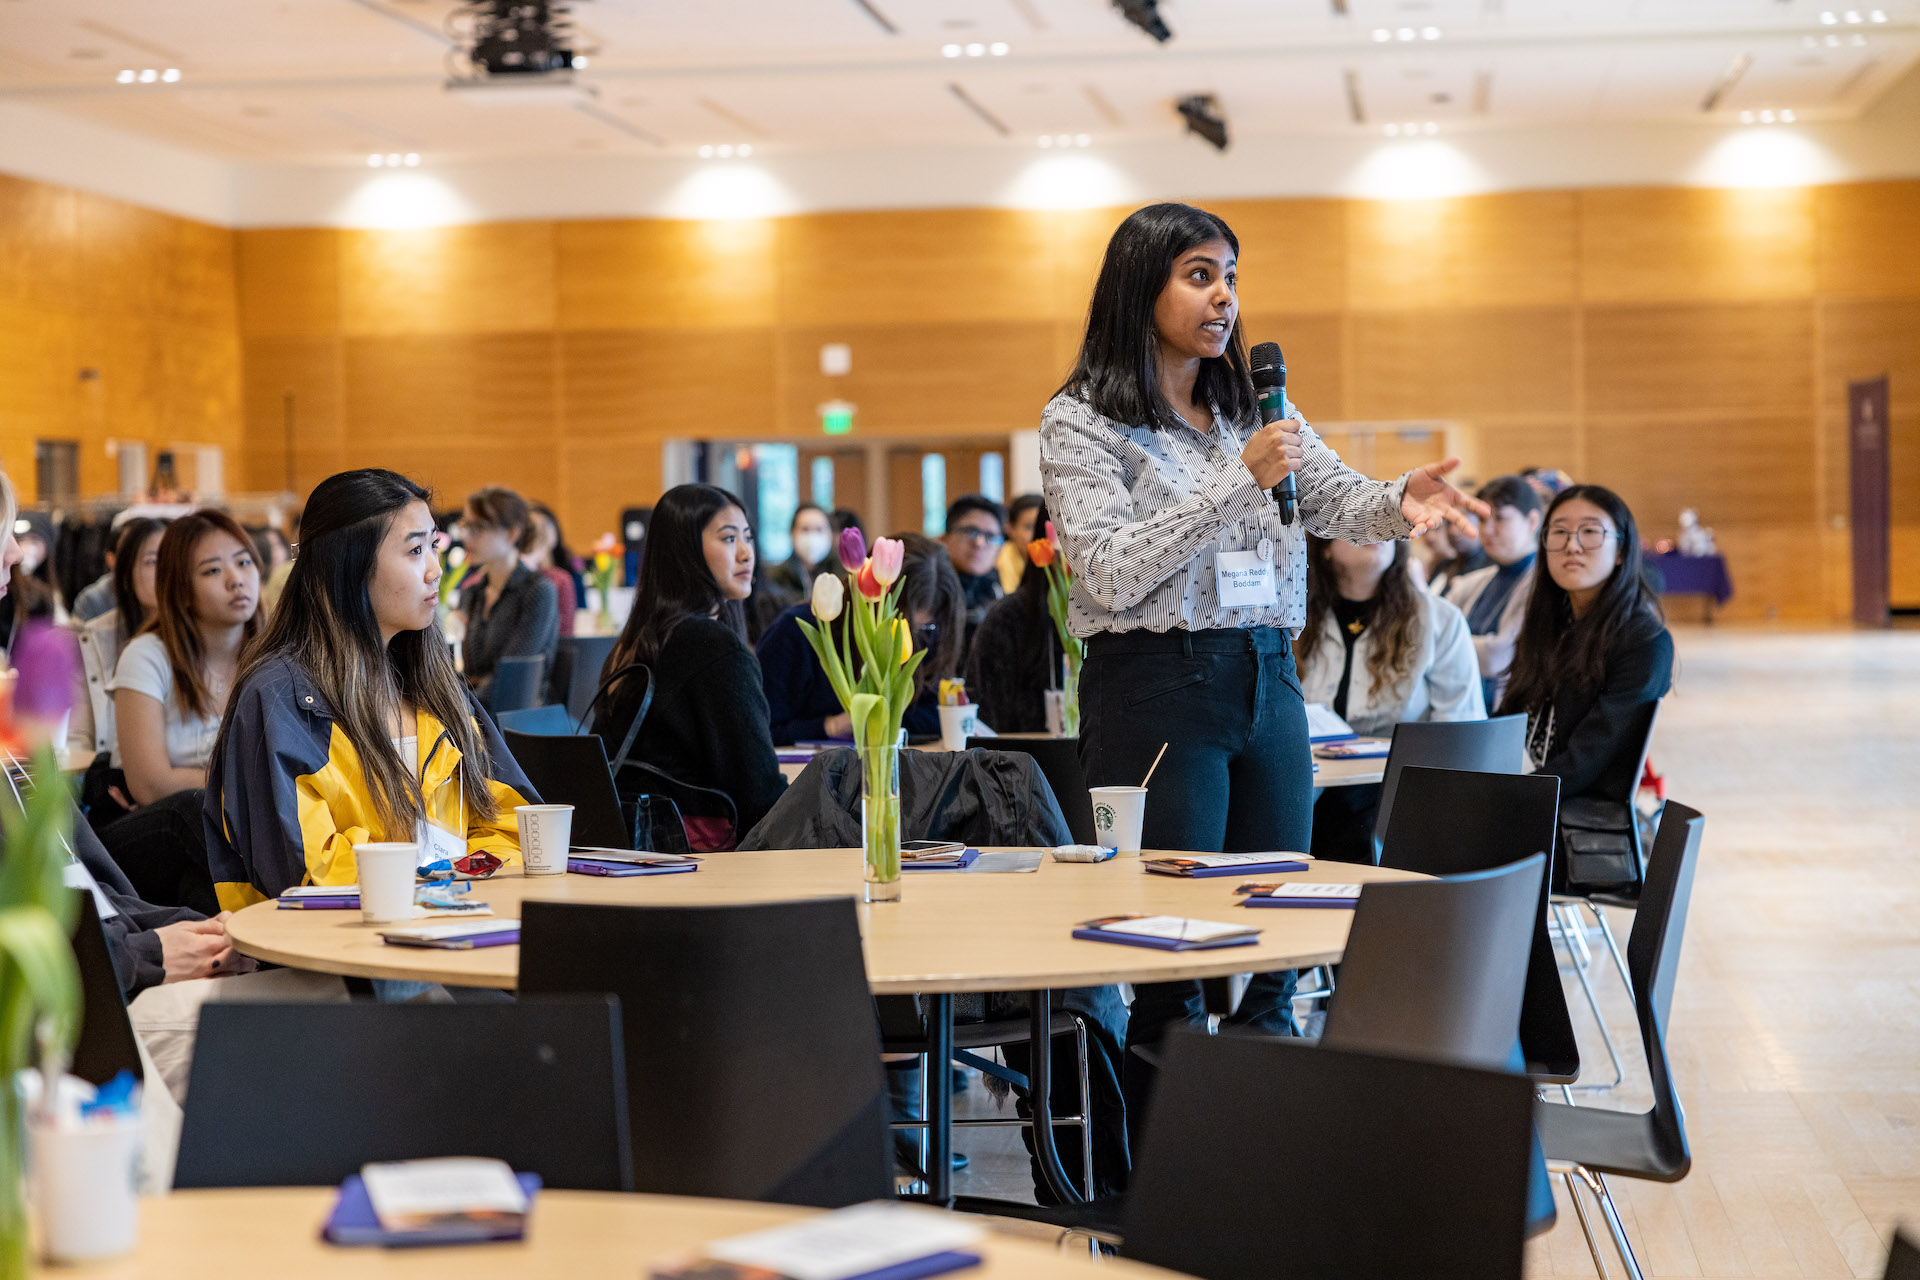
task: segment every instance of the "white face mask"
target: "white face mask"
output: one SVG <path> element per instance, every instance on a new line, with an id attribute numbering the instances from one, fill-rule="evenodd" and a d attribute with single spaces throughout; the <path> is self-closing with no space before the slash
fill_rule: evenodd
<path id="1" fill-rule="evenodd" d="M 809 566 L 820 564 L 828 557 L 832 544 L 832 534 L 824 532 L 802 532 L 793 535 L 793 545 L 796 554 Z"/>

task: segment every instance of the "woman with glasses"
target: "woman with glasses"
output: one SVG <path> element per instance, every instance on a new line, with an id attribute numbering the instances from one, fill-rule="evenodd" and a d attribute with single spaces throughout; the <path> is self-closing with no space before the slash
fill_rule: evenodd
<path id="1" fill-rule="evenodd" d="M 668 490 L 655 506 L 631 613 L 604 669 L 594 725 L 615 765 L 615 782 L 624 799 L 665 793 L 680 811 L 690 846 L 697 851 L 732 849 L 786 789 L 768 727 L 768 701 L 757 660 L 747 644 L 743 603 L 753 590 L 756 555 L 751 529 L 739 498 L 710 484 L 684 484 Z"/>
<path id="2" fill-rule="evenodd" d="M 1528 753 L 1537 771 L 1561 778 L 1562 827 L 1624 834 L 1633 818 L 1623 802 L 1637 781 L 1650 711 L 1671 686 L 1674 646 L 1656 595 L 1644 577 L 1640 542 L 1632 512 L 1616 493 L 1598 485 L 1577 485 L 1560 492 L 1547 510 L 1532 593 L 1518 638 L 1500 713 L 1528 716 Z M 1637 880 L 1638 870 L 1621 861 L 1614 884 Z M 1556 877 L 1582 878 L 1582 869 L 1556 862 Z"/>
<path id="3" fill-rule="evenodd" d="M 552 668 L 559 639 L 559 599 L 553 583 L 522 560 L 522 553 L 530 546 L 533 517 L 527 502 L 512 490 L 492 486 L 470 495 L 458 528 L 468 556 L 469 574 L 461 585 L 459 613 L 465 626 L 461 642 L 465 681 L 490 705 L 492 682 L 502 658 L 536 656 L 543 658 L 542 676 Z"/>
<path id="4" fill-rule="evenodd" d="M 915 673 L 916 696 L 905 712 L 903 726 L 913 738 L 938 735 L 937 681 L 960 673 L 965 613 L 961 584 L 943 546 L 922 534 L 910 532 L 891 535 L 905 544 L 900 606 L 913 628 L 913 646 L 929 652 Z M 759 643 L 758 655 L 764 677 L 774 742 L 782 744 L 852 738 L 852 726 L 814 652 L 799 629 L 798 621 L 810 617 L 810 605 L 804 602 L 784 612 Z"/>

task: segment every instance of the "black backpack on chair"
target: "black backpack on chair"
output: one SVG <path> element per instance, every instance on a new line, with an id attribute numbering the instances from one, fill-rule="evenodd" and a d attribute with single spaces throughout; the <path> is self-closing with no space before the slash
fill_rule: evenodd
<path id="1" fill-rule="evenodd" d="M 729 838 L 724 847 L 731 847 L 743 833 L 738 830 L 738 811 L 730 795 L 721 790 L 689 783 L 646 761 L 629 758 L 637 736 L 649 712 L 654 694 L 654 675 L 646 664 L 634 661 L 603 677 L 590 705 L 590 712 L 597 721 L 602 702 L 615 684 L 632 673 L 643 674 L 647 683 L 629 728 L 609 762 L 609 770 L 620 801 L 623 819 L 631 831 L 634 850 L 683 854 L 695 852 L 689 839 L 687 824 L 674 798 L 674 794 L 710 796 L 718 800 L 729 816 L 723 820 L 694 818 L 695 822 L 726 821 Z M 633 769 L 666 785 L 667 793 L 651 789 L 631 796 L 620 786 L 624 768 Z"/>

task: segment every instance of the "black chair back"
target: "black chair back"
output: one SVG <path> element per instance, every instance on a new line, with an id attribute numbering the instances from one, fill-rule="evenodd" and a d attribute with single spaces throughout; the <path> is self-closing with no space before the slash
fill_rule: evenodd
<path id="1" fill-rule="evenodd" d="M 1506 867 L 1421 882 L 1368 884 L 1359 900 L 1321 1042 L 1324 1046 L 1501 1070 L 1511 1065 L 1547 855 L 1538 852 Z"/>
<path id="2" fill-rule="evenodd" d="M 1478 721 L 1438 722 L 1404 722 L 1396 725 L 1386 763 L 1374 833 L 1376 863 L 1397 795 L 1401 772 L 1408 766 L 1503 774 L 1520 774 L 1525 762 L 1526 716 L 1516 714 Z"/>
<path id="3" fill-rule="evenodd" d="M 541 682 L 545 665 L 544 655 L 535 654 L 502 658 L 497 665 L 488 690 L 488 710 L 496 715 L 539 705 L 542 693 Z"/>
<path id="4" fill-rule="evenodd" d="M 611 991 L 622 999 L 636 1191 L 835 1207 L 892 1194 L 886 1085 L 854 904 L 849 897 L 790 902 L 674 907 L 528 902 L 522 906 L 521 994 Z"/>
<path id="5" fill-rule="evenodd" d="M 1500 867 L 1553 849 L 1557 831 L 1559 780 L 1551 775 L 1514 775 L 1409 767 L 1402 772 L 1393 820 L 1383 846 L 1382 865 L 1432 875 L 1454 875 Z M 1542 884 L 1520 1023 L 1520 1041 L 1529 1074 L 1542 1081 L 1571 1084 L 1579 1075 L 1580 1055 L 1548 931 L 1549 886 Z"/>
<path id="6" fill-rule="evenodd" d="M 534 736 L 560 736 L 573 734 L 573 722 L 564 705 L 548 704 L 514 711 L 501 712 L 495 719 L 502 731 L 511 730 L 519 734 Z"/>
<path id="7" fill-rule="evenodd" d="M 1052 791 L 1076 843 L 1092 845 L 1097 843 L 1091 799 L 1080 761 L 1077 740 L 1062 738 L 1023 738 L 1003 737 L 969 737 L 967 748 L 1024 753 L 1032 756 Z"/>
<path id="8" fill-rule="evenodd" d="M 71 937 L 80 977 L 82 1001 L 82 1018 L 69 1069 L 70 1073 L 97 1086 L 107 1083 L 123 1069 L 144 1080 L 137 1037 L 127 1012 L 123 989 L 113 965 L 93 892 L 83 892 Z"/>
<path id="9" fill-rule="evenodd" d="M 1651 741 L 1661 704 L 1657 699 L 1635 710 L 1622 738 L 1630 744 L 1632 768 L 1624 777 L 1623 789 L 1611 795 L 1596 796 L 1608 829 L 1623 833 L 1627 847 L 1626 866 L 1620 866 L 1621 858 L 1601 859 L 1599 866 L 1613 866 L 1623 882 L 1619 887 L 1591 889 L 1591 882 L 1581 881 L 1581 872 L 1597 870 L 1591 862 L 1584 868 L 1575 865 L 1564 837 L 1555 865 L 1555 879 L 1551 892 L 1576 896 L 1592 896 L 1621 905 L 1633 906 L 1646 875 L 1649 852 L 1644 848 L 1635 800 L 1650 751 Z M 1567 828 L 1584 826 L 1582 815 L 1568 815 Z M 1576 803 L 1584 811 L 1595 807 L 1584 796 Z M 1569 801 L 1569 809 L 1575 808 L 1576 801 Z"/>
<path id="10" fill-rule="evenodd" d="M 1209 1037 L 1181 1027 L 1165 1040 L 1163 1069 L 1125 1203 L 1123 1235 L 1127 1257 L 1209 1280 L 1267 1280 L 1281 1274 L 1328 1280 L 1515 1280 L 1522 1275 L 1534 1089 L 1522 1076 L 1305 1045 L 1283 1038 L 1227 1034 Z"/>
<path id="11" fill-rule="evenodd" d="M 615 635 L 562 637 L 559 643 L 561 652 L 571 654 L 564 697 L 565 706 L 574 723 L 580 724 L 589 711 L 603 674 L 603 669 L 618 639 Z"/>
<path id="12" fill-rule="evenodd" d="M 1896 1230 L 1883 1280 L 1920 1280 L 1920 1248 L 1902 1231 Z"/>
<path id="13" fill-rule="evenodd" d="M 1627 961 L 1635 998 L 1636 1012 L 1650 1072 L 1652 1096 L 1651 1135 L 1663 1163 L 1681 1177 L 1690 1167 L 1683 1115 L 1667 1059 L 1665 1038 L 1705 819 L 1694 809 L 1669 801 L 1657 832 L 1627 948 Z"/>
<path id="14" fill-rule="evenodd" d="M 340 1004 L 208 1003 L 201 1012 L 175 1175 L 176 1188 L 336 1185 L 367 1162 L 448 1156 L 496 1157 L 558 1189 L 631 1191 L 621 1013 L 615 1001 L 598 995 L 591 998 L 462 1004 Z"/>
<path id="15" fill-rule="evenodd" d="M 571 838 L 573 845 L 623 849 L 632 847 L 633 835 L 623 816 L 602 740 L 596 735 L 547 734 L 516 731 L 502 724 L 503 742 L 544 802 L 574 805 Z"/>

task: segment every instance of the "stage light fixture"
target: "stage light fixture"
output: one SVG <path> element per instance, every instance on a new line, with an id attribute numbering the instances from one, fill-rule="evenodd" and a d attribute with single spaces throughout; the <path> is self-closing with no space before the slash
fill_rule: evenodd
<path id="1" fill-rule="evenodd" d="M 1171 39 L 1173 34 L 1160 14 L 1158 0 L 1112 0 L 1114 6 L 1126 20 L 1162 44 Z"/>
<path id="2" fill-rule="evenodd" d="M 465 55 L 475 76 L 537 76 L 566 72 L 583 63 L 574 53 L 568 0 L 466 0 L 454 14 L 454 29 L 465 35 Z"/>
<path id="3" fill-rule="evenodd" d="M 1175 107 L 1186 122 L 1188 131 L 1202 137 L 1217 149 L 1223 151 L 1229 146 L 1228 126 L 1215 98 L 1209 94 L 1196 94 L 1180 99 Z"/>

